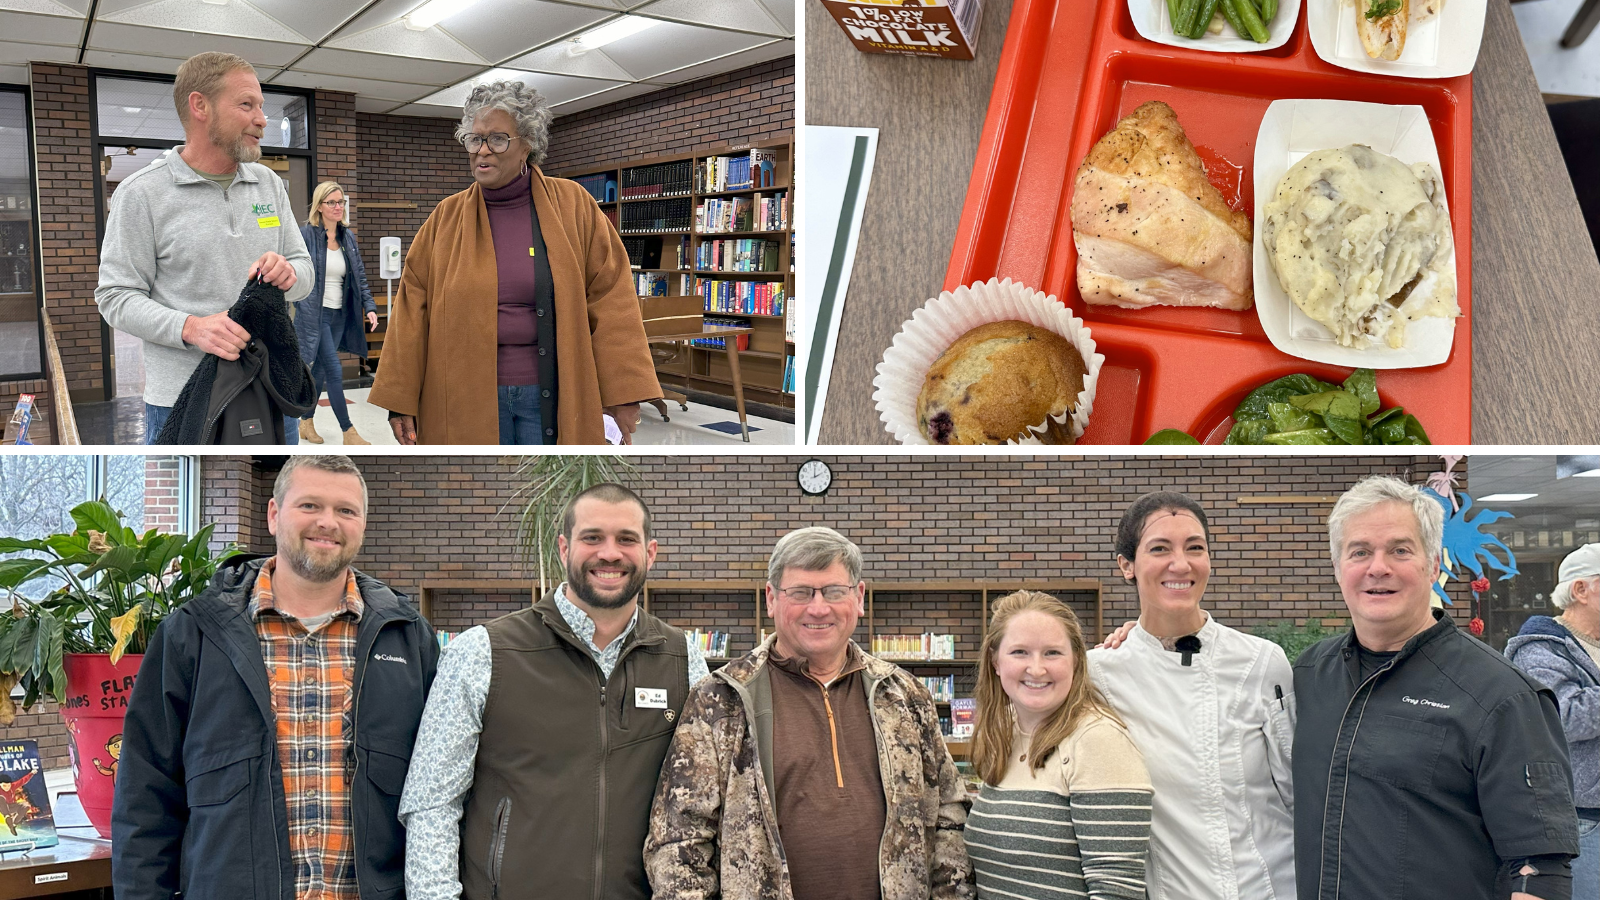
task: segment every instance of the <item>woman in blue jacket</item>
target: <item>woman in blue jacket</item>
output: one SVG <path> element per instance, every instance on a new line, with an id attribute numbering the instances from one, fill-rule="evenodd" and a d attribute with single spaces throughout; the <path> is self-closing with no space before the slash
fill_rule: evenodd
<path id="1" fill-rule="evenodd" d="M 307 222 L 301 230 L 313 262 L 314 282 L 312 292 L 296 306 L 295 326 L 304 361 L 312 369 L 319 397 L 324 388 L 342 431 L 344 445 L 368 445 L 351 424 L 342 387 L 342 373 L 337 353 L 341 350 L 366 357 L 365 331 L 377 329 L 376 309 L 354 234 L 345 225 L 347 202 L 341 186 L 333 182 L 323 182 L 314 190 Z M 299 438 L 312 443 L 323 443 L 313 424 L 314 411 L 299 421 Z"/>

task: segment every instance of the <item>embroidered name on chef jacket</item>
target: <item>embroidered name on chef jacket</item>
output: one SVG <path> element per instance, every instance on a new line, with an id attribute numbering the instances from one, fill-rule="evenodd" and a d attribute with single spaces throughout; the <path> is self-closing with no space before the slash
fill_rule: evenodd
<path id="1" fill-rule="evenodd" d="M 668 705 L 668 694 L 666 689 L 648 688 L 635 688 L 635 702 L 636 708 L 649 709 L 666 709 Z"/>

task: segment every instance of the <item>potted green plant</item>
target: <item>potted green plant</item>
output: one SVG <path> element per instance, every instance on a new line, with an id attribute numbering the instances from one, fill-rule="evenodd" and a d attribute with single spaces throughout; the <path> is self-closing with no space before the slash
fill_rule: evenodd
<path id="1" fill-rule="evenodd" d="M 637 478 L 637 468 L 628 458 L 621 456 L 589 455 L 570 456 L 542 455 L 523 458 L 516 472 L 521 484 L 511 503 L 520 503 L 518 542 L 524 562 L 536 565 L 541 595 L 550 592 L 564 577 L 564 564 L 557 553 L 555 538 L 560 532 L 562 512 L 572 497 L 593 486 L 609 482 L 631 487 Z"/>
<path id="2" fill-rule="evenodd" d="M 124 515 L 102 499 L 83 503 L 70 510 L 76 529 L 38 539 L 0 538 L 0 553 L 24 553 L 29 555 L 0 561 L 0 590 L 5 590 L 10 614 L 0 613 L 0 725 L 10 725 L 16 713 L 9 694 L 19 681 L 26 692 L 21 705 L 29 709 L 44 696 L 55 697 L 72 737 L 71 750 L 79 798 L 100 835 L 109 837 L 111 800 L 121 741 L 122 719 L 147 643 L 162 619 L 181 604 L 204 590 L 221 562 L 238 551 L 231 547 L 216 556 L 209 547 L 213 527 L 208 525 L 192 536 L 149 530 L 139 535 L 123 523 Z M 40 600 L 21 596 L 22 586 L 41 577 L 60 583 Z"/>

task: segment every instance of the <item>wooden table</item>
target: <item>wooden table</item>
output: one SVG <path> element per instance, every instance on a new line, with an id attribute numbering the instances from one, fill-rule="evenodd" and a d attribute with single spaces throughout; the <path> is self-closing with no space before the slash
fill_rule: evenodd
<path id="1" fill-rule="evenodd" d="M 701 323 L 700 330 L 647 335 L 648 344 L 671 343 L 687 345 L 689 341 L 702 338 L 719 337 L 723 338 L 730 370 L 730 375 L 743 441 L 749 443 L 748 425 L 743 394 L 736 338 L 741 335 L 750 335 L 755 330 L 751 327 L 714 325 Z M 666 389 L 663 384 L 664 400 L 647 401 L 657 408 L 664 421 L 669 421 L 665 400 L 677 401 L 682 409 L 687 409 L 687 399 L 684 394 Z M 687 391 L 690 381 L 690 376 L 685 374 L 684 386 Z"/>
<path id="2" fill-rule="evenodd" d="M 1593 387 L 1600 360 L 1600 321 L 1595 300 L 1600 293 L 1600 263 L 1595 254 L 1507 0 L 1490 0 L 1474 81 L 1473 190 L 1473 439 L 1476 444 L 1600 443 L 1600 406 Z M 879 144 L 848 296 L 845 302 L 820 441 L 837 444 L 890 444 L 872 400 L 874 369 L 903 321 L 942 287 L 1007 27 L 1011 0 L 985 0 L 977 59 L 971 63 L 861 54 L 819 3 L 806 3 L 806 117 L 807 124 L 879 127 Z"/>
<path id="3" fill-rule="evenodd" d="M 0 900 L 72 893 L 111 887 L 111 842 L 100 838 L 87 820 L 75 794 L 63 793 L 56 796 L 54 810 L 60 842 L 58 846 L 34 851 L 31 855 L 7 854 L 0 861 Z"/>

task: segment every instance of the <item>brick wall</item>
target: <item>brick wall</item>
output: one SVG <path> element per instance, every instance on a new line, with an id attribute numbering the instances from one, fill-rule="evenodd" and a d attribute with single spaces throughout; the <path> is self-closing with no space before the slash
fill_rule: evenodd
<path id="1" fill-rule="evenodd" d="M 90 140 L 89 79 L 87 67 L 34 62 L 31 66 L 42 238 L 41 242 L 45 299 L 60 351 L 66 380 L 75 401 L 105 400 L 106 375 L 102 362 L 102 321 L 94 301 L 98 262 L 94 192 L 98 170 Z"/>
<path id="2" fill-rule="evenodd" d="M 409 251 L 414 236 L 439 202 L 471 185 L 464 148 L 452 138 L 456 122 L 448 119 L 355 113 L 355 121 L 358 169 L 362 188 L 357 196 L 354 219 L 369 282 L 375 297 L 382 296 L 386 286 L 378 276 L 378 237 L 400 236 L 404 250 Z M 375 201 L 415 203 L 415 208 L 377 208 L 367 205 Z M 319 158 L 322 137 L 319 133 Z"/>
<path id="3" fill-rule="evenodd" d="M 543 168 L 552 172 L 658 155 L 685 153 L 731 144 L 744 144 L 788 138 L 794 132 L 794 59 L 790 57 L 763 63 L 558 118 L 551 126 L 550 149 Z"/>
<path id="4" fill-rule="evenodd" d="M 146 457 L 145 480 L 144 526 L 146 530 L 154 528 L 166 531 L 178 531 L 184 528 L 179 500 L 181 468 L 180 460 L 174 457 Z"/>
<path id="5" fill-rule="evenodd" d="M 215 524 L 211 542 L 214 548 L 235 543 L 250 551 L 272 547 L 272 539 L 266 527 L 266 507 L 271 495 L 271 479 L 256 469 L 249 457 L 207 456 L 201 458 L 201 524 Z"/>

